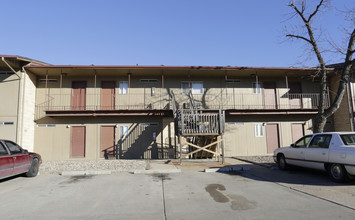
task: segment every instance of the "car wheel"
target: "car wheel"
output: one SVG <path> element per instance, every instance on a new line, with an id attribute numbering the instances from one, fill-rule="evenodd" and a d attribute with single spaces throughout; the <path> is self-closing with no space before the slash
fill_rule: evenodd
<path id="1" fill-rule="evenodd" d="M 347 172 L 344 167 L 343 165 L 337 164 L 330 164 L 328 168 L 328 173 L 333 182 L 343 182 L 347 180 Z"/>
<path id="2" fill-rule="evenodd" d="M 277 157 L 278 167 L 282 170 L 283 170 L 287 169 L 287 165 L 284 155 L 278 155 Z"/>
<path id="3" fill-rule="evenodd" d="M 31 166 L 29 170 L 26 174 L 27 177 L 33 177 L 37 176 L 37 175 L 39 171 L 39 162 L 38 158 L 36 158 L 32 159 L 32 161 Z"/>

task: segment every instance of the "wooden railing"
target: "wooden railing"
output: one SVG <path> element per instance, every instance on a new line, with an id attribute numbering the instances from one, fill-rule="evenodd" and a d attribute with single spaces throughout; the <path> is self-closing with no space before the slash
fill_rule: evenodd
<path id="1" fill-rule="evenodd" d="M 224 132 L 224 112 L 220 111 L 217 113 L 202 113 L 202 111 L 194 110 L 179 110 L 179 132 L 183 135 L 218 135 Z"/>

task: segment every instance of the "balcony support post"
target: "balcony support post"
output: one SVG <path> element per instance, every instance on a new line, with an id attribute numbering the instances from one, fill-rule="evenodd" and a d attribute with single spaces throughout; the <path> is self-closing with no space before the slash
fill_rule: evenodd
<path id="1" fill-rule="evenodd" d="M 164 79 L 165 81 L 164 77 L 163 70 L 162 73 L 161 80 L 162 80 L 160 92 L 160 109 L 162 109 L 162 92 L 164 88 L 165 84 L 164 86 Z"/>
<path id="2" fill-rule="evenodd" d="M 290 103 L 289 90 L 288 77 L 286 72 L 285 76 L 285 80 L 286 86 L 287 93 L 286 91 L 288 102 L 287 101 L 288 104 L 288 108 L 290 108 Z"/>
<path id="3" fill-rule="evenodd" d="M 97 76 L 95 68 L 94 70 L 94 92 L 95 90 L 94 94 L 94 98 L 92 99 L 94 99 L 96 103 L 95 108 L 98 109 L 100 108 L 98 108 L 99 100 L 98 102 L 99 96 L 98 94 L 97 96 L 98 93 L 96 89 L 97 87 Z"/>
<path id="4" fill-rule="evenodd" d="M 59 101 L 60 105 L 62 102 L 62 85 L 63 77 L 62 68 L 61 70 L 60 79 L 60 83 L 59 96 L 60 96 Z"/>
<path id="5" fill-rule="evenodd" d="M 130 71 L 127 75 L 128 79 L 128 89 L 127 94 L 128 92 L 127 96 L 128 94 L 128 105 L 130 105 L 130 101 L 131 97 L 130 98 L 131 90 L 130 92 L 131 78 L 131 74 Z"/>
<path id="6" fill-rule="evenodd" d="M 180 156 L 179 159 L 179 163 L 181 166 L 182 160 L 182 145 L 181 140 L 181 136 L 179 133 L 178 138 L 178 144 Z"/>
<path id="7" fill-rule="evenodd" d="M 46 80 L 45 87 L 46 91 L 47 105 L 48 103 L 47 109 L 49 109 L 49 97 L 48 82 L 48 69 L 46 72 L 46 78 L 45 82 Z"/>

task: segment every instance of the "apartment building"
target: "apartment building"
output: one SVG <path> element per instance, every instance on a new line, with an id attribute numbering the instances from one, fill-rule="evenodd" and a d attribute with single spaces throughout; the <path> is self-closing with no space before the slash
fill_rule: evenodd
<path id="1" fill-rule="evenodd" d="M 179 157 L 179 139 L 176 134 L 176 125 L 174 107 L 179 110 L 190 109 L 192 104 L 199 112 L 210 115 L 223 111 L 223 135 L 224 156 L 270 155 L 276 148 L 288 145 L 305 134 L 312 133 L 312 120 L 317 112 L 319 83 L 311 77 L 318 70 L 310 68 L 275 68 L 253 67 L 209 66 L 108 66 L 84 65 L 50 65 L 37 63 L 36 65 L 25 65 L 21 72 L 30 79 L 31 83 L 29 90 L 36 91 L 26 94 L 27 107 L 31 109 L 32 119 L 27 119 L 29 124 L 33 123 L 33 150 L 41 154 L 44 160 L 66 160 L 135 159 L 162 159 Z M 200 124 L 197 129 L 202 130 L 206 128 L 207 124 Z M 328 123 L 326 128 L 332 131 L 332 123 Z M 9 99 L 3 95 L 2 100 Z M 185 146 L 185 150 L 192 150 Z"/>

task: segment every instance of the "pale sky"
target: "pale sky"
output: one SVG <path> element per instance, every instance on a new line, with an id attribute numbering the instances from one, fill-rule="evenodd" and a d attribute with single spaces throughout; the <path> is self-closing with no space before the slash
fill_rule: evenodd
<path id="1" fill-rule="evenodd" d="M 294 22 L 299 21 L 298 17 L 291 18 L 292 9 L 285 5 L 290 1 L 284 0 L 176 0 L 35 0 L 0 0 L 2 15 L 2 33 L 0 39 L 0 54 L 7 55 L 18 55 L 58 65 L 137 65 L 189 65 L 271 67 L 310 66 L 318 65 L 316 60 L 304 61 L 309 60 L 305 54 L 304 42 L 298 41 L 286 41 L 284 27 L 290 28 Z M 355 8 L 355 0 L 332 0 L 332 8 L 317 17 L 315 24 L 321 24 L 322 36 L 326 36 L 336 42 L 341 43 L 345 36 L 342 28 L 348 28 L 352 25 L 344 20 L 344 13 L 337 11 L 346 8 Z M 326 59 L 329 64 L 343 61 L 335 54 L 327 54 Z"/>

